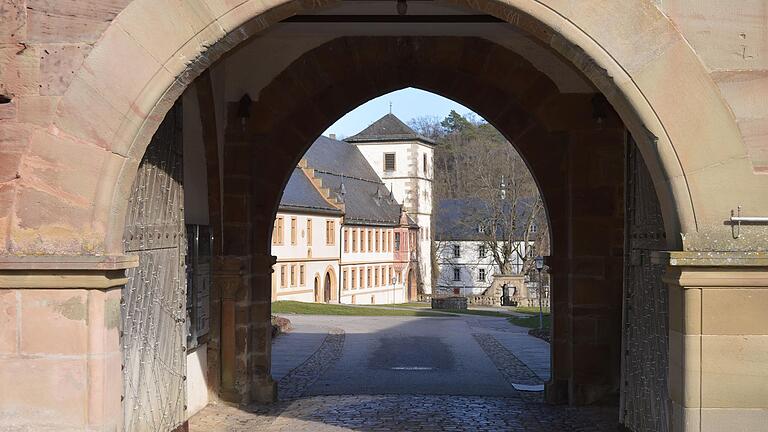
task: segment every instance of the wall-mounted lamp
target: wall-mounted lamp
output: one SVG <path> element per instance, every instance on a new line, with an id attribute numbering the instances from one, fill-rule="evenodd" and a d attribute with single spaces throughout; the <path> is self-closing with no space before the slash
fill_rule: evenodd
<path id="1" fill-rule="evenodd" d="M 250 112 L 252 103 L 253 102 L 251 98 L 248 93 L 245 93 L 238 102 L 237 117 L 241 119 L 241 124 L 244 125 L 246 121 L 250 116 Z"/>
<path id="2" fill-rule="evenodd" d="M 398 15 L 402 15 L 400 16 L 406 15 L 408 7 L 406 0 L 397 0 L 396 3 L 396 7 Z M 390 109 L 391 111 L 391 107 L 390 105 Z"/>
<path id="3" fill-rule="evenodd" d="M 600 93 L 593 96 L 591 100 L 592 108 L 592 116 L 595 120 L 599 126 L 607 119 L 609 111 L 611 107 L 604 95 Z"/>

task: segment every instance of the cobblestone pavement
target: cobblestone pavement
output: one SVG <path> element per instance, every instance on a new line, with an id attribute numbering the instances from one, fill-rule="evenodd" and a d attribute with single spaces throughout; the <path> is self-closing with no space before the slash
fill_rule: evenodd
<path id="1" fill-rule="evenodd" d="M 510 383 L 504 393 L 493 396 L 457 393 L 408 394 L 434 388 L 419 383 L 427 374 L 407 375 L 412 385 L 392 387 L 403 390 L 393 394 L 365 393 L 365 382 L 371 381 L 381 365 L 408 363 L 427 364 L 431 357 L 441 364 L 450 362 L 428 351 L 440 351 L 441 345 L 408 336 L 408 330 L 424 335 L 430 330 L 425 327 L 414 331 L 411 326 L 394 327 L 406 346 L 393 346 L 386 342 L 392 332 L 378 331 L 379 349 L 370 353 L 371 358 L 362 357 L 342 360 L 343 352 L 361 354 L 369 341 L 361 339 L 361 330 L 371 331 L 375 320 L 366 320 L 364 327 L 359 327 L 360 320 L 314 320 L 316 324 L 326 322 L 328 334 L 313 354 L 278 381 L 280 402 L 268 406 L 258 405 L 243 408 L 220 404 L 210 405 L 190 420 L 191 432 L 248 431 L 283 432 L 378 431 L 464 431 L 597 432 L 618 431 L 616 406 L 578 408 L 543 404 L 541 392 L 518 392 L 510 384 L 539 384 L 543 381 L 531 368 L 516 355 L 528 337 L 502 319 L 471 318 L 466 320 L 466 328 L 461 340 L 445 336 L 455 346 L 462 345 L 458 352 L 466 351 L 477 357 L 467 358 L 488 365 L 472 371 L 478 380 L 493 378 Z M 361 370 L 367 378 L 356 377 L 359 387 L 341 387 L 352 389 L 356 394 L 337 393 L 319 394 L 316 387 L 339 371 L 349 369 L 351 364 L 365 364 Z M 380 349 L 415 353 L 419 358 L 387 358 Z M 448 369 L 448 375 L 465 372 L 469 366 L 466 362 L 460 370 Z M 538 350 L 543 346 L 537 340 L 527 348 Z M 444 321 L 440 328 L 447 331 L 446 326 L 456 321 Z M 410 345 L 418 346 L 423 352 L 411 350 Z M 504 339 L 512 336 L 514 345 Z M 434 374 L 430 380 L 438 379 Z"/>
<path id="2" fill-rule="evenodd" d="M 291 371 L 284 377 L 278 381 L 278 394 L 281 400 L 286 400 L 296 398 L 302 396 L 311 385 L 328 369 L 340 358 L 345 338 L 345 333 L 343 329 L 333 328 L 329 333 L 317 351 L 313 354 L 303 363 Z"/>
<path id="3" fill-rule="evenodd" d="M 513 354 L 509 351 L 490 334 L 480 334 L 476 333 L 472 335 L 484 351 L 509 383 L 523 384 L 530 385 L 543 384 L 540 378 Z"/>
<path id="4" fill-rule="evenodd" d="M 552 406 L 518 397 L 503 397 L 416 395 L 355 395 L 351 396 L 318 396 L 282 402 L 266 407 L 252 407 L 244 410 L 224 405 L 211 405 L 190 421 L 190 431 L 223 432 L 265 431 L 270 432 L 406 431 L 551 432 L 618 432 L 615 407 L 602 407 L 576 408 Z"/>

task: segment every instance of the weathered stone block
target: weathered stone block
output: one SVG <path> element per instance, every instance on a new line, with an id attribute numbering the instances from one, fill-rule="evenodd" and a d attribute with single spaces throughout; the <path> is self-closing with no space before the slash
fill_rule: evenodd
<path id="1" fill-rule="evenodd" d="M 0 407 L 14 407 L 13 415 L 0 417 L 0 429 L 11 430 L 39 430 L 46 425 L 57 425 L 59 430 L 70 430 L 78 427 L 82 430 L 86 425 L 87 383 L 85 359 L 16 358 L 0 359 L 0 386 L 3 390 L 0 394 Z"/>
<path id="2" fill-rule="evenodd" d="M 13 290 L 5 290 L 0 290 L 0 354 L 11 354 L 18 353 L 18 327 L 17 325 L 18 311 L 17 291 Z"/>
<path id="3" fill-rule="evenodd" d="M 19 99 L 18 108 L 18 121 L 22 123 L 29 123 L 44 127 L 48 126 L 51 122 L 54 116 L 57 105 L 60 99 L 59 97 L 39 96 L 26 96 Z"/>
<path id="4" fill-rule="evenodd" d="M 76 72 L 82 64 L 85 58 L 91 52 L 91 45 L 85 44 L 73 44 L 69 45 L 51 44 L 41 46 L 41 83 L 40 94 L 46 96 L 62 95 L 68 87 L 72 80 Z"/>
<path id="5" fill-rule="evenodd" d="M 21 351 L 26 354 L 61 354 L 70 355 L 87 353 L 88 347 L 88 313 L 87 292 L 83 290 L 31 290 L 22 292 L 21 305 Z"/>
<path id="6" fill-rule="evenodd" d="M 27 0 L 27 10 L 28 16 L 27 25 L 28 41 L 33 42 L 95 42 L 114 18 L 131 0 L 95 0 L 86 2 L 75 0 Z"/>

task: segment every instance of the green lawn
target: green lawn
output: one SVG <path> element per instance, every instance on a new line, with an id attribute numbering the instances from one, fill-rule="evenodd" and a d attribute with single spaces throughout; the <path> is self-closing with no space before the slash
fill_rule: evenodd
<path id="1" fill-rule="evenodd" d="M 272 303 L 272 314 L 294 314 L 317 315 L 335 315 L 358 316 L 418 316 L 441 317 L 449 317 L 449 315 L 426 311 L 416 310 L 407 310 L 386 308 L 386 305 L 375 307 L 358 307 L 334 304 L 326 304 L 308 303 L 292 301 L 278 301 Z"/>
<path id="2" fill-rule="evenodd" d="M 430 303 L 418 302 L 413 302 L 409 303 L 399 303 L 392 305 L 391 304 L 387 305 L 378 305 L 379 307 L 383 306 L 387 306 L 404 307 L 420 309 L 425 308 L 431 308 L 431 304 Z"/>
<path id="3" fill-rule="evenodd" d="M 493 311 L 483 310 L 477 310 L 469 309 L 465 310 L 445 309 L 446 310 L 441 309 L 440 311 L 458 314 L 473 315 L 487 316 L 494 317 L 509 317 L 510 315 L 506 313 Z"/>
<path id="4" fill-rule="evenodd" d="M 519 326 L 529 328 L 539 328 L 539 317 L 537 312 L 537 314 L 524 317 L 509 317 L 508 320 L 510 323 Z M 544 328 L 550 328 L 551 319 L 549 314 L 545 313 L 543 316 L 543 322 Z"/>
<path id="5" fill-rule="evenodd" d="M 539 311 L 539 310 L 538 306 L 532 306 L 530 307 L 516 307 L 510 308 L 511 311 L 521 313 L 530 314 L 534 314 L 538 315 Z M 544 314 L 548 314 L 550 312 L 548 308 L 544 307 L 543 310 Z"/>

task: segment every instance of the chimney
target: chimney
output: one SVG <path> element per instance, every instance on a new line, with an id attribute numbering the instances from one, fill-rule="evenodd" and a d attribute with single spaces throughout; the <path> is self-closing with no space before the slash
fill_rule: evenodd
<path id="1" fill-rule="evenodd" d="M 335 140 L 336 138 L 336 134 L 332 133 L 330 133 L 329 136 L 329 138 Z"/>

